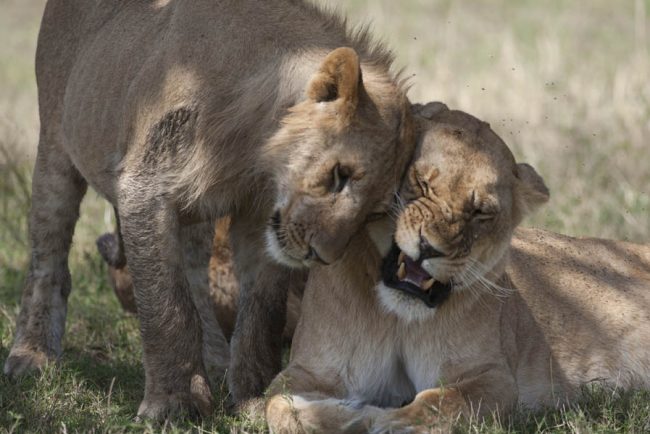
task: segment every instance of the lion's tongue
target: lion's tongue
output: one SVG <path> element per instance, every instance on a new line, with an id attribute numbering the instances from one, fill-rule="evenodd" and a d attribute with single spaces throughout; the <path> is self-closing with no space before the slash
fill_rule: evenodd
<path id="1" fill-rule="evenodd" d="M 408 256 L 404 255 L 400 255 L 401 262 L 399 266 L 398 278 L 403 281 L 407 281 L 421 288 L 422 290 L 427 291 L 433 284 L 434 280 L 427 272 Z M 402 262 L 404 266 L 402 271 Z"/>

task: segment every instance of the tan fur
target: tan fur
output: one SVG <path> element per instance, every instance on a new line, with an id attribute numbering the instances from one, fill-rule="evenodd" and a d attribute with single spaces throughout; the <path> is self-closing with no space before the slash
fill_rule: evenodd
<path id="1" fill-rule="evenodd" d="M 311 272 L 302 305 L 303 313 L 295 334 L 290 363 L 271 385 L 266 414 L 271 432 L 447 432 L 456 417 L 508 412 L 515 404 L 535 408 L 544 405 L 558 405 L 579 396 L 580 386 L 594 382 L 622 389 L 650 387 L 650 246 L 598 239 L 578 239 L 539 230 L 518 229 L 511 244 L 511 235 L 524 214 L 549 198 L 542 180 L 529 165 L 517 165 L 504 143 L 483 123 L 464 113 L 444 110 L 422 125 L 425 130 L 407 185 L 401 191 L 406 204 L 399 216 L 394 234 L 400 248 L 415 259 L 420 255 L 420 236 L 445 256 L 426 259 L 422 264 L 428 272 L 441 281 L 453 277 L 457 283 L 448 299 L 435 309 L 426 308 L 422 302 L 387 288 L 380 279 L 382 237 L 391 237 L 391 231 L 369 228 L 373 241 L 366 234 L 355 237 L 343 260 L 330 267 L 318 267 Z M 469 257 L 485 265 L 468 273 Z"/>
<path id="2" fill-rule="evenodd" d="M 67 258 L 81 200 L 89 184 L 116 207 L 128 265 L 133 279 L 144 352 L 145 395 L 138 412 L 143 417 L 161 418 L 180 410 L 210 411 L 208 372 L 223 373 L 228 347 L 213 315 L 203 315 L 209 305 L 204 291 L 215 218 L 231 215 L 233 256 L 242 294 L 232 347 L 229 382 L 235 402 L 259 395 L 280 367 L 280 348 L 290 267 L 334 262 L 371 212 L 386 212 L 415 144 L 409 106 L 399 82 L 390 71 L 391 56 L 362 32 L 352 36 L 342 19 L 299 0 L 151 1 L 124 2 L 113 0 L 49 0 L 45 8 L 36 56 L 41 131 L 33 183 L 33 205 L 30 218 L 31 262 L 18 319 L 15 340 L 3 372 L 16 376 L 60 356 L 70 282 Z"/>

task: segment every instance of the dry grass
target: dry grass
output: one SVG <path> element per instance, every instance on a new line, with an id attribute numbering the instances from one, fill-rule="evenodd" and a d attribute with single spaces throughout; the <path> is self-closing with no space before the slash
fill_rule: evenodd
<path id="1" fill-rule="evenodd" d="M 412 99 L 418 101 L 440 100 L 488 121 L 514 150 L 517 157 L 536 166 L 547 181 L 552 193 L 552 201 L 530 224 L 570 234 L 646 241 L 650 240 L 650 61 L 648 49 L 648 1 L 613 2 L 606 0 L 557 0 L 541 2 L 533 0 L 392 1 L 388 0 L 335 1 L 350 11 L 353 17 L 372 20 L 377 34 L 383 35 L 396 52 L 398 61 L 413 78 Z"/>
<path id="2" fill-rule="evenodd" d="M 611 1 L 459 0 L 333 0 L 355 22 L 371 20 L 375 31 L 397 52 L 397 63 L 413 75 L 411 97 L 415 101 L 439 100 L 487 120 L 513 148 L 518 158 L 536 165 L 552 189 L 552 203 L 528 223 L 571 234 L 650 241 L 650 71 L 648 15 L 650 0 Z M 41 432 L 117 432 L 150 429 L 143 425 L 135 425 L 130 421 L 141 395 L 143 379 L 136 320 L 122 313 L 106 283 L 104 266 L 95 251 L 94 238 L 112 227 L 110 208 L 91 191 L 85 199 L 70 260 L 74 286 L 61 366 L 38 376 L 14 382 L 0 376 L 0 432 L 24 431 Z M 0 161 L 0 361 L 7 356 L 28 257 L 26 229 L 29 204 L 30 170 L 39 131 L 32 59 L 43 0 L 0 0 Z M 586 404 L 561 411 L 517 415 L 513 421 L 495 421 L 458 428 L 467 432 L 578 432 L 647 431 L 650 418 L 650 398 L 647 393 L 617 397 L 597 391 Z M 207 432 L 261 428 L 219 414 L 199 427 L 185 423 L 167 427 L 169 431 L 203 430 Z"/>

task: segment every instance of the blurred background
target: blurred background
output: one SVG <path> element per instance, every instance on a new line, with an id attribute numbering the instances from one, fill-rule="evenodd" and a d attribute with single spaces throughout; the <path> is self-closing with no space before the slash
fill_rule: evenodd
<path id="1" fill-rule="evenodd" d="M 379 0 L 343 0 L 334 2 L 353 18 L 372 21 L 375 35 L 385 39 L 397 55 L 398 63 L 412 77 L 411 101 L 441 100 L 451 107 L 466 111 L 488 122 L 513 150 L 517 158 L 536 166 L 551 189 L 551 202 L 527 223 L 565 233 L 650 242 L 650 85 L 648 0 L 545 0 L 417 0 L 401 1 Z"/>
<path id="2" fill-rule="evenodd" d="M 353 24 L 370 23 L 377 38 L 384 41 L 396 54 L 398 68 L 405 68 L 405 75 L 412 76 L 411 101 L 439 100 L 488 121 L 513 149 L 518 159 L 533 164 L 544 176 L 553 194 L 550 204 L 527 223 L 570 234 L 650 241 L 650 95 L 649 20 L 650 0 L 543 0 L 318 0 L 344 12 Z M 0 0 L 0 130 L 2 187 L 0 243 L 24 234 L 24 220 L 12 214 L 23 206 L 8 199 L 16 185 L 10 185 L 8 162 L 32 164 L 38 135 L 37 101 L 33 67 L 34 50 L 44 0 Z M 86 201 L 79 236 L 88 230 L 92 235 L 111 228 L 110 213 L 91 191 Z"/>
<path id="3" fill-rule="evenodd" d="M 377 39 L 382 40 L 396 53 L 396 68 L 403 68 L 412 85 L 409 95 L 413 102 L 438 100 L 488 121 L 510 146 L 519 160 L 533 164 L 544 177 L 553 194 L 550 203 L 525 223 L 573 235 L 624 239 L 639 242 L 650 242 L 650 0 L 317 0 L 342 11 L 352 24 L 370 23 Z M 83 203 L 70 260 L 74 288 L 64 346 L 64 370 L 36 380 L 36 387 L 11 383 L 0 375 L 0 409 L 9 404 L 0 414 L 0 427 L 32 422 L 34 430 L 60 429 L 60 420 L 84 432 L 105 419 L 126 427 L 141 396 L 142 380 L 137 322 L 123 313 L 107 285 L 105 267 L 95 249 L 95 237 L 113 229 L 112 209 L 91 190 Z M 31 174 L 39 127 L 33 59 L 44 0 L 0 0 L 0 360 L 7 356 L 28 260 L 27 215 L 30 204 Z"/>

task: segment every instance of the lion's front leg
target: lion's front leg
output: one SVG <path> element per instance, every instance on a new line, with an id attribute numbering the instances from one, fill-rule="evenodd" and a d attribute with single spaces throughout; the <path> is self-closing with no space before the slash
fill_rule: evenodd
<path id="1" fill-rule="evenodd" d="M 267 392 L 270 397 L 266 402 L 265 415 L 269 430 L 274 433 L 363 433 L 367 432 L 369 425 L 355 422 L 372 420 L 371 416 L 378 416 L 381 411 L 378 407 L 363 406 L 360 402 L 343 399 L 348 393 L 341 378 L 334 371 L 329 375 L 325 376 L 314 373 L 301 364 L 291 362 L 287 368 L 274 379 Z"/>
<path id="2" fill-rule="evenodd" d="M 451 387 L 442 387 L 424 390 L 417 394 L 413 401 L 404 407 L 393 409 L 386 409 L 378 417 L 372 417 L 371 432 L 402 432 L 445 433 L 450 431 L 453 424 L 460 418 L 482 417 L 493 412 L 508 412 L 517 401 L 517 388 L 513 377 L 507 369 L 497 368 L 473 376 L 471 372 L 466 372 L 463 379 L 457 382 Z"/>
<path id="3" fill-rule="evenodd" d="M 212 396 L 202 358 L 202 341 L 201 322 L 194 305 L 184 267 L 181 229 L 175 207 L 162 195 L 156 194 L 155 187 L 150 183 L 132 181 L 124 186 L 118 207 L 127 259 L 132 275 L 143 346 L 145 375 L 145 395 L 138 411 L 139 416 L 156 419 L 164 418 L 174 413 L 188 411 L 192 413 L 197 410 L 205 416 L 212 411 Z"/>
<path id="4" fill-rule="evenodd" d="M 234 401 L 241 407 L 245 407 L 245 401 L 262 396 L 265 389 L 281 368 L 282 333 L 285 325 L 290 272 L 288 268 L 272 263 L 266 256 L 262 234 L 265 227 L 265 222 L 246 221 L 240 218 L 232 218 L 231 235 L 235 266 L 240 285 L 239 304 L 235 328 L 231 342 L 231 361 L 229 371 L 229 387 Z"/>
<path id="5" fill-rule="evenodd" d="M 235 329 L 232 339 L 232 354 L 229 375 L 229 386 L 235 402 L 240 404 L 247 400 L 261 396 L 265 389 L 281 368 L 282 335 L 286 320 L 287 289 L 289 280 L 289 269 L 267 262 L 257 276 L 257 280 L 246 287 L 242 283 Z"/>
<path id="6" fill-rule="evenodd" d="M 214 224 L 211 220 L 201 223 L 186 226 L 181 229 L 181 236 L 185 254 L 185 269 L 194 304 L 198 312 L 202 325 L 203 359 L 213 384 L 222 384 L 229 362 L 229 346 L 215 315 L 209 287 L 208 265 L 211 256 L 214 233 Z"/>

